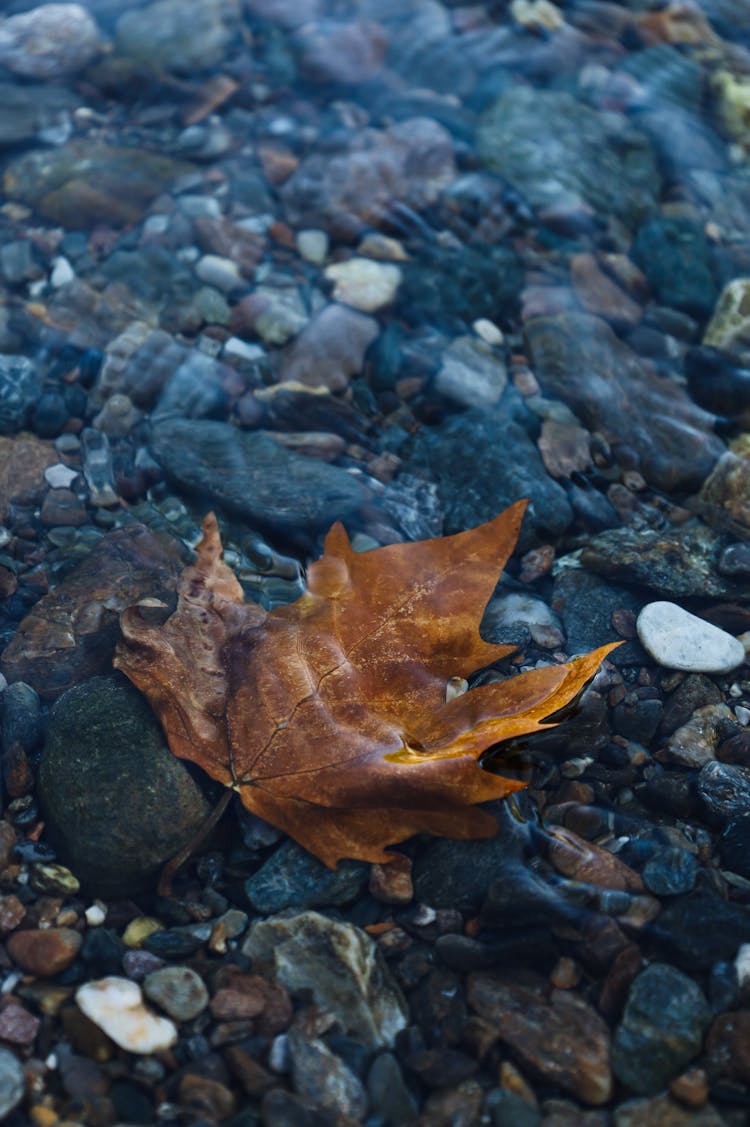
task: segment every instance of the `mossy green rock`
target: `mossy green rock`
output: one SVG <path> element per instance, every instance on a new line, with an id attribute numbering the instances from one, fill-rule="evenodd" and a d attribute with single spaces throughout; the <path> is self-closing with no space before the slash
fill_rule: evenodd
<path id="1" fill-rule="evenodd" d="M 206 798 L 185 765 L 170 753 L 159 725 L 144 698 L 120 675 L 94 678 L 63 693 L 51 711 L 48 737 L 39 778 L 41 800 L 50 839 L 90 895 L 129 896 L 152 885 L 160 868 L 190 840 L 211 809 Z"/>

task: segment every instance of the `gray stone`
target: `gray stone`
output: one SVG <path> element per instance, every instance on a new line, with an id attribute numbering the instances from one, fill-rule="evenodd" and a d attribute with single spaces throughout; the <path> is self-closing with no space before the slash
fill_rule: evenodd
<path id="1" fill-rule="evenodd" d="M 332 1112 L 361 1122 L 367 1110 L 367 1098 L 362 1083 L 351 1069 L 318 1038 L 306 1039 L 297 1031 L 291 1031 L 288 1038 L 288 1046 L 294 1090 L 300 1095 L 309 1099 Z"/>
<path id="2" fill-rule="evenodd" d="M 545 394 L 563 401 L 589 431 L 605 434 L 616 458 L 620 445 L 638 458 L 642 475 L 659 489 L 688 491 L 699 488 L 725 447 L 713 432 L 714 418 L 693 403 L 676 381 L 657 374 L 613 332 L 603 319 L 586 314 L 566 314 L 530 318 L 525 327 L 525 338 L 534 372 Z"/>
<path id="3" fill-rule="evenodd" d="M 188 74 L 215 66 L 221 62 L 231 39 L 231 24 L 238 14 L 237 5 L 228 0 L 158 0 L 141 8 L 123 13 L 116 24 L 116 46 L 119 53 L 155 67 Z"/>
<path id="4" fill-rule="evenodd" d="M 709 267 L 709 250 L 703 224 L 685 217 L 652 218 L 640 228 L 631 248 L 631 256 L 644 272 L 655 296 L 660 303 L 699 317 L 706 317 L 712 312 L 717 295 L 717 288 Z"/>
<path id="5" fill-rule="evenodd" d="M 311 387 L 326 387 L 332 391 L 340 391 L 347 387 L 352 376 L 360 374 L 366 350 L 378 334 L 378 323 L 374 318 L 340 304 L 332 303 L 314 316 L 284 352 L 281 363 L 281 375 L 284 380 L 295 380 Z"/>
<path id="6" fill-rule="evenodd" d="M 378 1055 L 374 1060 L 367 1076 L 367 1089 L 373 1110 L 388 1127 L 397 1127 L 414 1119 L 417 1113 L 416 1100 L 406 1085 L 398 1060 L 392 1053 L 385 1052 Z"/>
<path id="7" fill-rule="evenodd" d="M 0 82 L 0 145 L 11 145 L 27 141 L 64 136 L 70 128 L 70 114 L 82 101 L 65 87 L 49 84 L 37 86 Z"/>
<path id="8" fill-rule="evenodd" d="M 209 997 L 207 988 L 202 978 L 191 967 L 171 965 L 158 969 L 147 975 L 141 986 L 146 997 L 157 1004 L 175 1021 L 189 1021 L 198 1016 L 208 1005 Z"/>
<path id="9" fill-rule="evenodd" d="M 91 895 L 126 896 L 149 887 L 160 868 L 192 838 L 209 813 L 210 806 L 185 765 L 169 751 L 159 725 L 143 697 L 120 676 L 97 677 L 64 693 L 51 711 L 46 748 L 39 775 L 39 791 L 49 833 L 62 857 Z"/>
<path id="10" fill-rule="evenodd" d="M 481 117 L 477 134 L 478 153 L 488 167 L 502 175 L 537 208 L 557 205 L 568 200 L 584 201 L 599 213 L 616 215 L 631 225 L 654 210 L 659 195 L 660 181 L 656 160 L 646 136 L 626 124 L 625 119 L 599 113 L 569 94 L 558 90 L 545 91 L 519 84 L 502 94 Z"/>
<path id="11" fill-rule="evenodd" d="M 585 653 L 606 642 L 622 640 L 612 624 L 612 615 L 617 611 L 625 610 L 637 615 L 643 602 L 634 592 L 625 587 L 606 581 L 584 568 L 563 568 L 555 578 L 551 603 L 554 609 L 561 617 L 567 640 L 567 652 L 572 655 Z M 636 638 L 626 642 L 608 656 L 608 660 L 618 666 L 640 664 L 645 660 L 645 653 Z"/>
<path id="12" fill-rule="evenodd" d="M 698 868 L 697 862 L 693 855 L 678 847 L 669 847 L 658 850 L 649 860 L 644 867 L 642 874 L 644 883 L 649 890 L 658 896 L 684 894 L 692 891 L 695 886 Z"/>
<path id="13" fill-rule="evenodd" d="M 703 993 L 691 978 L 670 965 L 654 963 L 638 976 L 631 987 L 622 1020 L 615 1033 L 612 1048 L 612 1067 L 618 1079 L 634 1092 L 645 1095 L 656 1093 L 667 1085 L 700 1051 L 703 1035 L 711 1019 L 711 1011 Z"/>
<path id="14" fill-rule="evenodd" d="M 535 446 L 522 426 L 508 417 L 499 404 L 493 409 L 476 408 L 449 419 L 439 427 L 422 429 L 416 436 L 408 456 L 408 469 L 422 473 L 435 481 L 445 514 L 445 533 L 450 534 L 475 526 L 492 518 L 515 500 L 526 496 L 532 500 L 525 517 L 519 541 L 520 548 L 529 547 L 535 540 L 561 536 L 572 521 L 572 512 L 563 489 L 547 473 Z M 476 457 L 477 450 L 481 450 L 481 458 Z"/>
<path id="15" fill-rule="evenodd" d="M 750 811 L 750 768 L 738 765 L 710 760 L 701 769 L 697 782 L 697 788 L 703 802 L 713 817 L 722 823 Z"/>
<path id="16" fill-rule="evenodd" d="M 226 422 L 173 420 L 163 420 L 152 428 L 151 451 L 170 477 L 190 493 L 200 495 L 250 522 L 294 535 L 322 529 L 356 511 L 369 495 L 366 487 L 354 477 L 338 467 L 288 451 L 263 432 L 243 432 Z"/>
<path id="17" fill-rule="evenodd" d="M 21 1101 L 26 1091 L 24 1072 L 21 1063 L 10 1050 L 0 1047 L 0 1120 L 8 1115 Z"/>
<path id="18" fill-rule="evenodd" d="M 720 628 L 668 601 L 658 601 L 647 604 L 640 612 L 636 625 L 638 636 L 645 649 L 657 663 L 668 668 L 698 673 L 728 673 L 745 661 L 745 649 L 740 641 Z"/>
<path id="19" fill-rule="evenodd" d="M 492 353 L 490 349 L 481 342 L 468 337 L 460 337 L 453 341 L 443 353 L 441 366 L 434 379 L 434 389 L 441 395 L 465 407 L 489 407 L 500 399 L 507 381 L 504 363 Z"/>
<path id="20" fill-rule="evenodd" d="M 739 729 L 735 716 L 725 703 L 706 705 L 696 710 L 687 722 L 673 732 L 666 743 L 665 752 L 670 762 L 693 768 L 700 767 L 714 759 L 719 745 Z"/>
<path id="21" fill-rule="evenodd" d="M 176 177 L 192 167 L 170 157 L 150 152 L 143 148 L 116 147 L 97 142 L 74 140 L 55 149 L 36 149 L 9 162 L 4 175 L 4 189 L 11 198 L 26 203 L 52 222 L 77 230 L 101 223 L 118 226 L 138 223 L 152 199 Z"/>
<path id="22" fill-rule="evenodd" d="M 277 980 L 293 994 L 302 992 L 311 993 L 316 1003 L 335 1015 L 345 1031 L 372 1048 L 388 1048 L 407 1021 L 406 1005 L 377 947 L 367 934 L 351 924 L 330 919 L 315 912 L 306 912 L 296 915 L 275 917 L 253 925 L 241 951 L 253 960 L 273 965 Z"/>
<path id="23" fill-rule="evenodd" d="M 330 869 L 291 839 L 281 845 L 261 867 L 245 883 L 245 892 L 252 906 L 260 913 L 273 914 L 292 907 L 298 910 L 335 906 L 351 903 L 366 885 L 369 875 L 369 865 L 361 861 L 341 860 L 335 870 Z"/>
<path id="24" fill-rule="evenodd" d="M 681 527 L 660 530 L 625 527 L 608 530 L 590 538 L 583 547 L 580 559 L 584 566 L 611 580 L 640 585 L 654 591 L 663 599 L 703 598 L 724 598 L 742 595 L 744 585 L 718 572 L 718 563 L 726 541 L 701 522 L 695 521 Z"/>
<path id="25" fill-rule="evenodd" d="M 28 421 L 29 415 L 41 392 L 42 376 L 34 362 L 24 356 L 0 355 L 0 434 L 13 434 L 22 429 Z"/>
<path id="26" fill-rule="evenodd" d="M 54 80 L 74 74 L 87 65 L 100 49 L 100 35 L 95 22 L 84 6 L 76 3 L 52 3 L 37 5 L 30 11 L 9 17 L 0 26 L 0 64 L 17 74 L 30 78 L 45 81 Z"/>

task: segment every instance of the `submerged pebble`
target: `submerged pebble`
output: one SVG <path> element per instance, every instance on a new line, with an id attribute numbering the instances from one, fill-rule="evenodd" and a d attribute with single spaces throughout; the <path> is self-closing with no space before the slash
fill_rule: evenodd
<path id="1" fill-rule="evenodd" d="M 166 1050 L 174 1044 L 177 1038 L 177 1030 L 173 1022 L 150 1011 L 143 1003 L 141 988 L 135 982 L 115 976 L 111 976 L 85 984 L 76 991 L 75 999 L 81 1011 L 117 1044 L 127 1051 L 140 1054 L 148 1054 Z"/>
<path id="2" fill-rule="evenodd" d="M 720 673 L 730 672 L 745 661 L 745 651 L 742 643 L 722 630 L 671 602 L 657 601 L 646 605 L 639 614 L 636 625 L 640 641 L 651 656 L 660 664 L 669 668 L 693 672 Z"/>

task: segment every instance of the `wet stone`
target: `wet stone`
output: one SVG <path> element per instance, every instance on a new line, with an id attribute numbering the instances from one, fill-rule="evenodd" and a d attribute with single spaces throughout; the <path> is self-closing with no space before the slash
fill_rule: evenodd
<path id="1" fill-rule="evenodd" d="M 80 933 L 70 928 L 50 928 L 43 930 L 20 930 L 13 933 L 6 942 L 6 948 L 12 960 L 23 969 L 33 974 L 45 977 L 51 977 L 66 969 L 75 959 L 81 946 L 82 938 Z"/>
<path id="2" fill-rule="evenodd" d="M 158 870 L 190 839 L 209 812 L 205 798 L 184 765 L 168 750 L 160 727 L 142 696 L 121 677 L 95 678 L 64 694 L 51 712 L 48 739 L 39 779 L 41 801 L 46 813 L 51 838 L 59 843 L 60 852 L 87 889 L 97 894 L 125 895 L 149 885 Z"/>
<path id="3" fill-rule="evenodd" d="M 719 840 L 719 849 L 723 867 L 745 878 L 750 880 L 750 811 L 746 810 L 730 819 L 724 829 Z"/>
<path id="4" fill-rule="evenodd" d="M 16 1108 L 23 1098 L 26 1088 L 24 1073 L 21 1063 L 10 1050 L 0 1047 L 0 1119 L 4 1118 Z"/>
<path id="5" fill-rule="evenodd" d="M 136 11 L 124 12 L 116 24 L 116 47 L 121 54 L 155 67 L 191 75 L 196 70 L 202 70 L 215 66 L 221 62 L 231 38 L 230 24 L 232 5 L 224 0 L 158 0 Z"/>
<path id="6" fill-rule="evenodd" d="M 742 904 L 726 901 L 714 893 L 699 889 L 688 895 L 675 898 L 664 906 L 661 913 L 646 929 L 649 937 L 666 957 L 687 970 L 710 969 L 715 963 L 733 959 L 739 947 L 746 942 L 750 931 L 750 908 Z"/>
<path id="7" fill-rule="evenodd" d="M 469 1004 L 480 1016 L 494 1025 L 503 1041 L 507 1043 L 523 1064 L 549 1081 L 559 1085 L 587 1104 L 605 1104 L 611 1095 L 612 1081 L 609 1064 L 609 1029 L 593 1008 L 581 998 L 569 991 L 555 991 L 548 997 L 539 984 L 527 985 L 479 973 L 470 976 L 468 986 Z"/>
<path id="8" fill-rule="evenodd" d="M 721 704 L 707 705 L 697 710 L 686 723 L 671 734 L 665 745 L 665 754 L 670 762 L 693 768 L 702 766 L 715 758 L 719 745 L 736 731 L 737 725 L 734 715 L 727 705 Z"/>
<path id="9" fill-rule="evenodd" d="M 42 85 L 20 85 L 0 81 L 0 146 L 11 145 L 43 138 L 48 131 L 67 128 L 71 113 L 81 101 L 66 87 L 46 83 Z"/>
<path id="10" fill-rule="evenodd" d="M 298 915 L 273 918 L 253 924 L 241 951 L 253 960 L 271 963 L 278 981 L 293 994 L 300 991 L 311 991 L 316 1002 L 336 1015 L 345 1030 L 370 1047 L 390 1047 L 396 1034 L 406 1025 L 405 1004 L 375 944 L 365 933 L 351 924 L 331 920 L 315 912 L 306 912 Z"/>
<path id="11" fill-rule="evenodd" d="M 76 1002 L 83 1013 L 121 1047 L 132 1053 L 147 1054 L 170 1048 L 177 1039 L 177 1030 L 171 1021 L 148 1010 L 143 1003 L 141 989 L 137 984 L 127 979 L 113 976 L 84 984 L 76 991 Z"/>
<path id="12" fill-rule="evenodd" d="M 272 528 L 294 535 L 326 528 L 336 519 L 341 519 L 357 510 L 367 497 L 366 487 L 341 468 L 288 451 L 263 432 L 243 432 L 225 422 L 174 420 L 161 422 L 153 428 L 150 448 L 169 476 L 191 494 L 201 495 L 254 524 Z"/>
<path id="13" fill-rule="evenodd" d="M 198 1016 L 208 1005 L 208 991 L 201 977 L 191 968 L 183 966 L 168 966 L 154 971 L 145 978 L 142 985 L 145 996 L 160 1007 L 170 1017 L 179 1022 L 189 1021 Z"/>
<path id="14" fill-rule="evenodd" d="M 41 1021 L 22 1005 L 10 998 L 0 1008 L 0 1040 L 14 1045 L 25 1046 L 31 1045 L 34 1041 L 41 1025 Z"/>
<path id="15" fill-rule="evenodd" d="M 13 199 L 26 203 L 52 222 L 75 230 L 98 223 L 120 226 L 139 222 L 152 198 L 189 167 L 169 157 L 149 152 L 142 148 L 120 148 L 89 141 L 73 141 L 54 150 L 32 151 L 11 161 L 4 174 L 4 190 Z"/>
<path id="16" fill-rule="evenodd" d="M 476 408 L 449 419 L 439 427 L 424 427 L 417 435 L 407 457 L 409 468 L 435 481 L 445 514 L 445 534 L 451 534 L 487 521 L 520 496 L 532 499 L 519 539 L 521 549 L 531 547 L 535 538 L 544 541 L 561 535 L 571 522 L 572 513 L 563 489 L 548 476 L 535 446 L 522 426 L 510 419 L 499 405 L 493 409 Z M 484 456 L 478 461 L 467 456 L 467 450 L 481 447 Z"/>
<path id="17" fill-rule="evenodd" d="M 434 389 L 440 395 L 466 408 L 490 406 L 499 400 L 506 385 L 506 373 L 503 361 L 492 354 L 492 350 L 473 338 L 460 336 L 443 351 L 441 365 L 434 379 Z"/>
<path id="18" fill-rule="evenodd" d="M 313 317 L 288 347 L 281 361 L 281 374 L 284 380 L 294 380 L 311 387 L 326 387 L 332 391 L 341 391 L 347 387 L 352 377 L 361 373 L 366 350 L 376 337 L 379 331 L 377 322 L 364 314 L 334 302 Z"/>
<path id="19" fill-rule="evenodd" d="M 657 300 L 661 303 L 699 317 L 708 316 L 713 309 L 717 294 L 717 289 L 709 265 L 708 245 L 702 224 L 684 217 L 662 217 L 649 220 L 637 233 L 631 252 L 635 262 L 641 267 Z"/>
<path id="20" fill-rule="evenodd" d="M 614 213 L 630 225 L 654 209 L 660 181 L 655 157 L 645 136 L 633 128 L 618 128 L 606 115 L 600 114 L 567 93 L 541 90 L 519 85 L 502 94 L 481 117 L 477 135 L 478 151 L 486 166 L 500 173 L 536 208 L 553 208 L 563 204 L 579 207 L 583 201 L 599 213 Z M 550 166 L 555 168 L 554 178 L 549 176 Z"/>
<path id="21" fill-rule="evenodd" d="M 726 1127 L 727 1121 L 711 1104 L 699 1109 L 683 1107 L 667 1093 L 647 1099 L 634 1099 L 619 1105 L 615 1112 L 614 1127 Z"/>
<path id="22" fill-rule="evenodd" d="M 706 807 L 713 817 L 722 822 L 732 819 L 747 812 L 750 807 L 750 769 L 737 765 L 710 761 L 702 769 L 697 781 L 697 788 Z"/>
<path id="23" fill-rule="evenodd" d="M 367 1098 L 362 1083 L 346 1064 L 319 1039 L 308 1040 L 296 1032 L 291 1032 L 288 1041 L 293 1085 L 297 1093 L 334 1112 L 358 1120 L 363 1118 L 367 1109 Z"/>
<path id="24" fill-rule="evenodd" d="M 657 601 L 646 605 L 639 614 L 637 624 L 638 637 L 646 650 L 660 665 L 690 672 L 721 673 L 729 672 L 745 661 L 745 652 L 742 643 L 726 632 L 671 602 Z"/>
<path id="25" fill-rule="evenodd" d="M 644 867 L 642 874 L 645 887 L 657 896 L 676 895 L 691 892 L 695 885 L 698 866 L 694 857 L 685 850 L 675 847 L 657 850 Z"/>
<path id="26" fill-rule="evenodd" d="M 381 1053 L 374 1059 L 367 1076 L 367 1090 L 373 1112 L 381 1116 L 389 1127 L 397 1127 L 398 1124 L 407 1122 L 416 1116 L 416 1101 L 406 1084 L 397 1058 L 392 1053 Z"/>
<path id="27" fill-rule="evenodd" d="M 100 33 L 94 20 L 84 6 L 74 3 L 52 3 L 38 5 L 32 10 L 6 19 L 0 28 L 0 64 L 15 73 L 28 78 L 47 81 L 66 77 L 80 71 L 96 55 L 101 45 Z"/>
<path id="28" fill-rule="evenodd" d="M 41 372 L 33 361 L 24 356 L 2 355 L 0 359 L 0 434 L 13 434 L 22 429 L 29 419 L 31 411 L 41 391 L 42 381 Z"/>
<path id="29" fill-rule="evenodd" d="M 729 598 L 741 593 L 742 585 L 719 573 L 718 562 L 724 546 L 724 540 L 703 523 L 692 523 L 681 528 L 660 530 L 636 530 L 627 527 L 607 530 L 589 539 L 582 550 L 581 559 L 583 565 L 610 580 L 642 585 L 664 598 L 680 600 L 684 598 Z"/>
<path id="30" fill-rule="evenodd" d="M 642 605 L 642 599 L 630 589 L 607 581 L 585 569 L 563 569 L 555 579 L 551 602 L 553 608 L 561 618 L 566 637 L 568 652 L 572 654 L 584 653 L 605 642 L 622 640 L 613 623 L 613 616 L 622 609 L 637 614 Z M 641 663 L 646 657 L 639 642 L 629 640 L 608 656 L 608 660 L 617 666 Z"/>
<path id="31" fill-rule="evenodd" d="M 65 689 L 110 667 L 119 631 L 119 613 L 144 595 L 166 599 L 174 588 L 181 561 L 178 546 L 137 523 L 133 523 L 102 538 L 89 554 L 56 588 L 37 603 L 31 613 L 24 618 L 15 636 L 0 658 L 0 666 L 9 681 L 23 680 L 31 685 L 45 698 L 55 698 Z"/>
<path id="32" fill-rule="evenodd" d="M 612 1050 L 612 1063 L 616 1076 L 630 1089 L 640 1094 L 654 1094 L 673 1079 L 700 1050 L 703 1034 L 710 1020 L 710 1009 L 702 992 L 692 980 L 675 968 L 666 964 L 654 963 L 641 973 L 632 985 L 622 1020 L 615 1034 Z"/>
<path id="33" fill-rule="evenodd" d="M 533 317 L 525 326 L 525 336 L 534 372 L 544 392 L 565 402 L 588 430 L 606 433 L 616 458 L 618 444 L 637 452 L 640 472 L 655 487 L 669 491 L 699 489 L 724 447 L 713 432 L 713 418 L 696 406 L 674 382 L 645 367 L 642 359 L 617 337 L 611 328 L 600 318 L 579 314 Z"/>
<path id="34" fill-rule="evenodd" d="M 367 882 L 369 871 L 367 863 L 349 860 L 340 861 L 335 871 L 331 870 L 311 854 L 289 839 L 282 844 L 257 872 L 245 882 L 245 892 L 252 906 L 259 912 L 269 915 L 291 907 L 302 910 L 351 903 L 359 894 Z"/>

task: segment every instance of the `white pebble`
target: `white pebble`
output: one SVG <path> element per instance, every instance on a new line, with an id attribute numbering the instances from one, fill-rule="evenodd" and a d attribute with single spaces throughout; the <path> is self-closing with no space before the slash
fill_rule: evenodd
<path id="1" fill-rule="evenodd" d="M 100 926 L 106 920 L 107 911 L 105 906 L 101 902 L 97 901 L 86 909 L 85 916 L 87 922 L 89 926 L 96 927 Z"/>
<path id="2" fill-rule="evenodd" d="M 115 976 L 111 976 L 82 985 L 76 992 L 75 999 L 81 1011 L 117 1044 L 126 1051 L 142 1054 L 158 1052 L 171 1047 L 177 1041 L 177 1029 L 174 1023 L 167 1018 L 156 1015 L 144 1005 L 140 985 L 130 980 Z"/>
<path id="3" fill-rule="evenodd" d="M 735 966 L 738 983 L 741 989 L 750 979 L 750 943 L 745 943 L 740 946 L 735 957 Z"/>
<path id="4" fill-rule="evenodd" d="M 738 722 L 743 726 L 747 726 L 750 721 L 750 709 L 742 705 L 737 705 L 734 711 Z"/>
<path id="5" fill-rule="evenodd" d="M 673 669 L 693 672 L 724 673 L 733 670 L 745 660 L 745 650 L 741 642 L 731 635 L 671 602 L 658 601 L 646 605 L 639 614 L 636 625 L 638 636 L 645 649 L 660 665 Z"/>
<path id="6" fill-rule="evenodd" d="M 473 322 L 472 327 L 475 333 L 488 344 L 494 346 L 502 344 L 504 340 L 504 335 L 501 329 L 491 320 L 484 318 L 480 318 Z"/>
<path id="7" fill-rule="evenodd" d="M 365 312 L 373 312 L 387 305 L 393 300 L 402 278 L 402 273 L 400 268 L 391 263 L 385 263 L 359 257 L 353 257 L 347 261 L 333 264 L 325 269 L 325 276 L 335 283 L 333 299 Z"/>
<path id="8" fill-rule="evenodd" d="M 316 265 L 321 265 L 325 260 L 328 254 L 329 240 L 326 232 L 318 229 L 303 229 L 298 232 L 296 238 L 297 251 L 304 260 Z"/>
<path id="9" fill-rule="evenodd" d="M 50 276 L 50 285 L 54 288 L 58 288 L 74 280 L 75 276 L 75 272 L 71 264 L 67 258 L 63 256 L 58 256 L 53 260 L 52 269 Z"/>
<path id="10" fill-rule="evenodd" d="M 78 471 L 71 468 L 61 463 L 57 463 L 45 469 L 44 474 L 46 482 L 53 488 L 69 488 L 72 483 L 78 475 Z"/>

